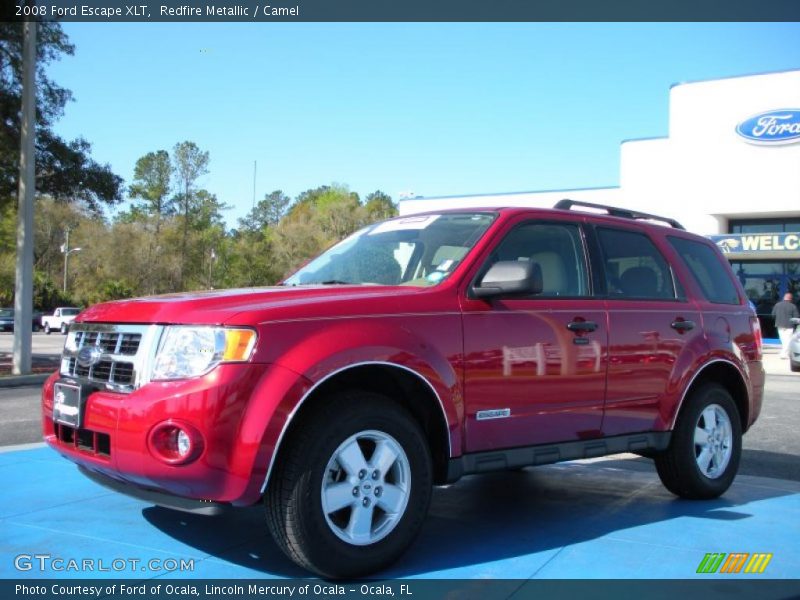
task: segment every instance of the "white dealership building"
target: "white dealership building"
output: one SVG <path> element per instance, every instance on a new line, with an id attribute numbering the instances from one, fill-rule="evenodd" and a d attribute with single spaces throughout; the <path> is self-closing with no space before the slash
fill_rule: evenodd
<path id="1" fill-rule="evenodd" d="M 457 207 L 520 206 L 551 206 L 563 198 L 628 208 L 676 219 L 689 230 L 712 237 L 725 252 L 762 318 L 766 337 L 774 337 L 773 324 L 768 316 L 777 297 L 790 290 L 800 302 L 800 70 L 677 84 L 669 90 L 669 136 L 622 141 L 619 187 L 401 199 L 400 214 Z"/>

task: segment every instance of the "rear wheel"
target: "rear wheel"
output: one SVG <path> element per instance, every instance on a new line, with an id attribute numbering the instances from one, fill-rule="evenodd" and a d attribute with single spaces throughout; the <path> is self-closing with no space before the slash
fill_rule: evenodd
<path id="1" fill-rule="evenodd" d="M 658 474 L 665 487 L 673 493 L 686 499 L 706 499 L 718 497 L 728 489 L 736 476 L 741 452 L 741 425 L 739 413 L 728 391 L 717 384 L 706 384 L 695 390 L 687 400 L 687 404 L 680 414 L 668 449 L 656 455 L 655 462 Z"/>
<path id="2" fill-rule="evenodd" d="M 800 372 L 800 362 L 798 362 L 790 361 L 790 368 L 792 372 Z"/>
<path id="3" fill-rule="evenodd" d="M 66 335 L 68 331 L 68 327 L 67 323 L 62 323 L 60 329 L 61 334 Z"/>
<path id="4" fill-rule="evenodd" d="M 50 325 L 49 322 L 46 322 L 44 326 L 44 330 L 45 334 L 50 335 L 51 331 Z"/>
<path id="5" fill-rule="evenodd" d="M 370 574 L 391 564 L 403 553 L 417 535 L 426 516 L 432 489 L 432 466 L 426 441 L 419 426 L 406 410 L 377 393 L 353 392 L 331 397 L 305 419 L 289 440 L 270 479 L 265 500 L 269 528 L 278 545 L 296 563 L 325 577 L 356 577 Z"/>

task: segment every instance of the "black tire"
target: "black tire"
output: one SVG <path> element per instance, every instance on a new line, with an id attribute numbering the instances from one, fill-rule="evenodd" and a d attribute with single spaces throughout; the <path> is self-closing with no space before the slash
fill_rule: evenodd
<path id="1" fill-rule="evenodd" d="M 689 395 L 678 418 L 668 449 L 655 455 L 655 462 L 658 474 L 665 487 L 674 494 L 687 499 L 709 499 L 718 497 L 730 487 L 737 473 L 741 454 L 742 437 L 740 416 L 735 404 L 728 391 L 718 384 L 703 384 Z M 723 464 L 714 466 L 714 460 L 707 463 L 709 471 L 704 472 L 699 465 L 701 450 L 695 443 L 695 431 L 701 423 L 706 424 L 704 410 L 716 411 L 718 407 L 726 415 L 730 430 L 730 453 L 727 462 L 718 461 Z M 722 438 L 728 437 L 724 425 L 724 419 L 720 419 L 719 431 Z"/>
<path id="2" fill-rule="evenodd" d="M 355 578 L 378 571 L 394 562 L 416 538 L 427 514 L 432 490 L 432 464 L 427 442 L 418 424 L 404 408 L 377 394 L 357 391 L 335 395 L 325 399 L 302 419 L 302 427 L 296 427 L 280 453 L 267 488 L 265 503 L 268 526 L 277 544 L 290 559 L 305 568 L 327 578 Z M 334 518 L 351 525 L 360 502 L 366 502 L 369 492 L 361 492 L 364 499 L 326 516 L 322 498 L 325 487 L 340 481 L 348 486 L 353 485 L 347 470 L 334 460 L 336 453 L 355 437 L 371 433 L 387 436 L 402 449 L 405 480 L 411 484 L 405 497 L 407 501 L 381 539 L 359 545 L 340 538 L 347 533 L 344 528 L 337 529 Z M 370 536 L 375 523 L 389 521 L 389 515 L 379 508 L 379 500 L 371 498 L 375 505 L 369 510 Z M 360 436 L 357 440 L 363 458 L 368 460 L 369 448 L 363 446 Z M 369 473 L 363 484 L 367 489 L 370 477 Z M 391 484 L 387 470 L 385 485 Z M 328 467 L 339 464 L 338 471 Z"/>
<path id="3" fill-rule="evenodd" d="M 46 322 L 44 326 L 44 330 L 45 334 L 49 335 L 51 334 L 51 330 L 49 322 Z"/>
<path id="4" fill-rule="evenodd" d="M 793 372 L 800 372 L 800 363 L 792 361 L 790 361 L 790 370 Z"/>
<path id="5" fill-rule="evenodd" d="M 68 332 L 68 326 L 66 323 L 62 323 L 60 328 L 60 332 L 62 335 L 66 335 Z"/>

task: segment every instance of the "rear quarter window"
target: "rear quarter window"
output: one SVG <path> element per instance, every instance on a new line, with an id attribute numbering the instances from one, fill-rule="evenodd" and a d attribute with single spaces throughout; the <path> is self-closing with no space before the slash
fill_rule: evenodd
<path id="1" fill-rule="evenodd" d="M 736 287 L 729 274 L 729 268 L 722 263 L 723 259 L 710 247 L 703 243 L 678 237 L 668 236 L 669 241 L 691 273 L 701 289 L 705 298 L 711 303 L 740 305 L 740 299 Z"/>

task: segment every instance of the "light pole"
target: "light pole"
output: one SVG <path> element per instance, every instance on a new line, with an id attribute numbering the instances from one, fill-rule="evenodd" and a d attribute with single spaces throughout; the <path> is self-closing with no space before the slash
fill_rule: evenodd
<path id="1" fill-rule="evenodd" d="M 215 249 L 212 248 L 210 252 L 209 265 L 208 281 L 208 285 L 209 289 L 213 289 L 213 264 L 216 259 L 216 254 Z"/>
<path id="2" fill-rule="evenodd" d="M 69 249 L 69 228 L 65 228 L 65 243 L 61 247 L 61 251 L 64 255 L 64 266 L 63 289 L 65 295 L 67 291 L 68 273 L 68 259 L 70 254 L 79 251 L 83 248 L 79 247 Z"/>
<path id="3" fill-rule="evenodd" d="M 37 22 L 31 21 L 24 24 L 23 35 L 24 44 L 22 66 L 23 79 L 20 130 L 20 152 L 18 194 L 18 205 L 16 247 L 15 296 L 14 300 L 15 312 L 15 334 L 13 340 L 13 356 L 12 373 L 17 375 L 30 373 L 32 365 L 31 340 L 31 321 L 33 305 L 33 266 L 34 244 L 33 225 L 34 213 L 35 171 L 36 88 L 36 42 Z"/>

